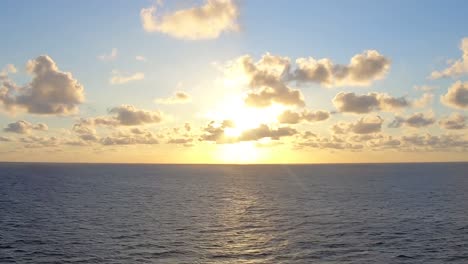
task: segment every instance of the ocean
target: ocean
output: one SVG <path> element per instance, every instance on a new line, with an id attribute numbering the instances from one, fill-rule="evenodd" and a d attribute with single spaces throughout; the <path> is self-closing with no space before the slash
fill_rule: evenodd
<path id="1" fill-rule="evenodd" d="M 0 263 L 360 263 L 468 263 L 468 163 L 281 165 L 153 165 L 0 163 Z"/>

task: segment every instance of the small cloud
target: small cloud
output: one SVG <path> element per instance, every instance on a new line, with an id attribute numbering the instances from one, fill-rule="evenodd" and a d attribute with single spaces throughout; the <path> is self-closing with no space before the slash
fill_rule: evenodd
<path id="1" fill-rule="evenodd" d="M 451 130 L 457 130 L 466 128 L 466 123 L 468 119 L 467 117 L 459 113 L 455 112 L 444 118 L 439 121 L 439 125 L 443 128 Z"/>
<path id="2" fill-rule="evenodd" d="M 333 103 L 339 112 L 347 112 L 359 114 L 372 112 L 373 111 L 383 111 L 394 112 L 406 107 L 408 107 L 412 104 L 404 97 L 393 97 L 385 93 L 370 93 L 362 95 L 358 95 L 352 92 L 339 92 L 333 99 Z"/>
<path id="3" fill-rule="evenodd" d="M 187 103 L 191 101 L 191 97 L 188 93 L 181 91 L 176 91 L 173 96 L 167 98 L 163 98 L 157 99 L 154 101 L 159 104 L 182 104 Z"/>
<path id="4" fill-rule="evenodd" d="M 110 79 L 109 80 L 110 84 L 116 85 L 121 84 L 123 84 L 134 81 L 143 80 L 145 76 L 144 73 L 140 72 L 137 72 L 132 74 L 128 74 L 120 73 L 119 71 L 115 70 L 113 72 L 112 70 L 112 75 Z"/>
<path id="5" fill-rule="evenodd" d="M 445 95 L 442 95 L 440 99 L 442 103 L 448 106 L 453 108 L 464 109 L 468 109 L 468 82 L 466 82 L 462 83 L 461 81 L 457 81 L 450 87 Z"/>
<path id="6" fill-rule="evenodd" d="M 158 7 L 154 6 L 147 8 L 143 8 L 140 13 L 141 20 L 144 30 L 148 32 L 159 32 L 164 33 L 176 38 L 196 40 L 197 39 L 215 39 L 223 32 L 238 30 L 237 20 L 238 14 L 238 9 L 233 0 L 207 0 L 204 5 L 180 10 L 164 15 L 156 15 Z"/>
<path id="7" fill-rule="evenodd" d="M 447 68 L 443 70 L 439 71 L 433 71 L 430 76 L 431 79 L 436 79 L 448 77 L 453 77 L 460 76 L 460 75 L 468 73 L 468 37 L 464 37 L 461 41 L 460 47 L 459 47 L 462 52 L 462 56 L 460 59 L 453 61 L 449 61 L 450 66 Z"/>
<path id="8" fill-rule="evenodd" d="M 146 62 L 147 60 L 147 58 L 143 56 L 139 55 L 138 54 L 135 58 L 135 60 L 143 62 Z"/>
<path id="9" fill-rule="evenodd" d="M 434 95 L 430 93 L 424 93 L 421 98 L 417 99 L 413 101 L 413 106 L 417 107 L 418 108 L 423 108 L 427 106 L 433 102 Z"/>
<path id="10" fill-rule="evenodd" d="M 415 85 L 413 88 L 418 91 L 429 92 L 433 91 L 439 88 L 434 86 L 423 85 L 419 86 Z"/>
<path id="11" fill-rule="evenodd" d="M 39 123 L 35 125 L 26 121 L 22 120 L 18 121 L 13 123 L 8 124 L 6 128 L 3 128 L 5 132 L 21 134 L 28 134 L 32 131 L 31 130 L 45 131 L 49 130 L 47 125 L 43 123 Z"/>
<path id="12" fill-rule="evenodd" d="M 434 124 L 436 121 L 432 114 L 428 116 L 426 116 L 422 113 L 416 113 L 406 118 L 397 116 L 388 126 L 390 128 L 398 128 L 404 125 L 415 128 L 419 128 L 428 126 Z"/>
<path id="13" fill-rule="evenodd" d="M 110 54 L 103 54 L 98 56 L 98 59 L 102 61 L 111 61 L 116 59 L 118 55 L 118 51 L 117 48 L 114 48 L 112 49 Z"/>

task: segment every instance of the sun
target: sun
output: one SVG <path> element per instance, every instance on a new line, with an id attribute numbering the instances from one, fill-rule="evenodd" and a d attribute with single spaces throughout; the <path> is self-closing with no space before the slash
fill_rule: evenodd
<path id="1" fill-rule="evenodd" d="M 233 122 L 233 127 L 226 127 L 223 132 L 227 138 L 235 138 L 240 136 L 244 131 L 257 128 L 263 124 L 270 126 L 275 126 L 279 125 L 277 117 L 287 109 L 285 106 L 277 104 L 262 108 L 257 108 L 246 106 L 242 96 L 227 98 L 214 107 L 213 110 L 204 116 L 221 124 L 225 120 L 229 120 Z M 224 163 L 253 163 L 261 159 L 262 154 L 257 146 L 259 142 L 255 141 L 249 141 L 247 142 L 240 142 L 225 144 L 220 144 L 216 153 L 216 159 Z"/>

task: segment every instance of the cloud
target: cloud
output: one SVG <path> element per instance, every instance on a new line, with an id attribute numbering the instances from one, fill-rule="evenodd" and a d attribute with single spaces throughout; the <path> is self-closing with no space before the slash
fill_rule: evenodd
<path id="1" fill-rule="evenodd" d="M 234 128 L 235 124 L 231 120 L 226 120 L 219 124 L 212 121 L 203 130 L 204 134 L 201 136 L 200 140 L 205 141 L 213 141 L 219 144 L 234 143 L 245 141 L 255 141 L 264 138 L 269 138 L 273 140 L 278 140 L 282 137 L 292 136 L 298 133 L 295 129 L 288 127 L 281 127 L 274 129 L 264 124 L 262 124 L 255 128 L 244 130 L 239 136 L 235 137 L 230 137 L 225 134 L 225 128 Z"/>
<path id="2" fill-rule="evenodd" d="M 299 58 L 296 60 L 297 68 L 290 76 L 290 80 L 295 80 L 301 82 L 309 82 L 318 83 L 327 87 L 340 86 L 369 86 L 373 81 L 381 79 L 387 74 L 391 64 L 390 60 L 375 50 L 367 50 L 352 57 L 349 64 L 347 65 L 334 64 L 330 59 L 326 58 L 317 60 L 311 57 L 307 58 Z"/>
<path id="3" fill-rule="evenodd" d="M 118 51 L 117 48 L 114 48 L 112 49 L 110 54 L 103 54 L 98 56 L 98 59 L 102 61 L 111 61 L 116 59 L 118 55 Z"/>
<path id="4" fill-rule="evenodd" d="M 218 143 L 222 143 L 227 141 L 227 139 L 225 133 L 224 133 L 226 128 L 230 128 L 234 127 L 234 123 L 230 120 L 225 120 L 219 124 L 215 123 L 217 122 L 211 121 L 203 130 L 204 134 L 200 137 L 200 140 L 205 141 L 214 141 Z"/>
<path id="5" fill-rule="evenodd" d="M 434 124 L 436 121 L 434 117 L 432 116 L 426 116 L 422 113 L 416 113 L 406 118 L 397 116 L 388 126 L 388 127 L 393 128 L 398 128 L 402 126 L 403 125 L 407 125 L 407 126 L 416 128 L 425 127 Z"/>
<path id="6" fill-rule="evenodd" d="M 123 84 L 134 81 L 143 80 L 145 76 L 144 73 L 140 72 L 137 72 L 133 74 L 123 74 L 116 70 L 113 70 L 111 74 L 111 78 L 109 79 L 109 83 L 114 85 Z"/>
<path id="7" fill-rule="evenodd" d="M 84 87 L 68 72 L 63 72 L 59 70 L 55 62 L 48 55 L 43 55 L 31 60 L 27 64 L 27 69 L 29 73 L 33 75 L 32 81 L 27 85 L 23 87 L 18 87 L 8 80 L 4 80 L 1 84 L 0 89 L 0 102 L 6 110 L 13 111 L 18 108 L 22 109 L 29 113 L 36 114 L 51 114 L 68 115 L 78 112 L 77 106 L 84 101 Z"/>
<path id="8" fill-rule="evenodd" d="M 133 145 L 144 144 L 146 145 L 159 144 L 157 137 L 153 133 L 149 131 L 145 131 L 141 133 L 135 133 L 124 131 L 120 131 L 114 134 L 101 138 L 99 142 L 103 145 Z"/>
<path id="9" fill-rule="evenodd" d="M 328 119 L 330 117 L 330 113 L 326 111 L 320 110 L 313 112 L 314 111 L 305 110 L 301 112 L 294 112 L 290 110 L 286 110 L 280 115 L 277 118 L 280 123 L 291 124 L 296 124 L 301 122 L 302 121 L 314 122 L 321 121 Z"/>
<path id="10" fill-rule="evenodd" d="M 468 109 L 468 82 L 466 82 L 462 83 L 461 81 L 457 81 L 448 89 L 447 93 L 440 98 L 442 103 L 448 106 L 453 108 L 464 109 Z"/>
<path id="11" fill-rule="evenodd" d="M 338 110 L 338 111 L 343 112 L 357 113 L 358 114 L 367 113 L 380 110 L 392 112 L 410 106 L 411 104 L 406 98 L 402 97 L 396 98 L 384 93 L 369 93 L 366 95 L 357 95 L 352 92 L 339 92 L 333 99 L 333 103 Z"/>
<path id="12" fill-rule="evenodd" d="M 253 141 L 258 140 L 264 138 L 270 138 L 273 140 L 278 140 L 282 137 L 285 137 L 294 135 L 298 133 L 295 129 L 288 127 L 281 127 L 276 129 L 272 129 L 266 125 L 265 124 L 261 124 L 260 126 L 256 128 L 243 131 L 239 137 L 236 139 L 239 141 Z"/>
<path id="13" fill-rule="evenodd" d="M 274 56 L 267 53 L 256 63 L 254 63 L 251 57 L 247 55 L 240 57 L 236 62 L 241 65 L 244 72 L 248 77 L 250 89 L 244 102 L 249 106 L 256 107 L 268 107 L 274 103 L 286 105 L 302 107 L 305 106 L 304 98 L 300 90 L 289 88 L 282 79 L 282 76 L 288 71 L 290 66 L 288 58 Z"/>
<path id="14" fill-rule="evenodd" d="M 22 134 L 28 134 L 32 131 L 31 130 L 45 131 L 49 130 L 47 125 L 43 123 L 39 123 L 35 125 L 26 121 L 22 120 L 18 121 L 13 123 L 8 124 L 6 128 L 4 128 L 5 133 L 6 132 Z"/>
<path id="15" fill-rule="evenodd" d="M 147 58 L 143 56 L 139 55 L 137 55 L 136 57 L 135 55 L 135 60 L 143 62 L 147 61 Z"/>
<path id="16" fill-rule="evenodd" d="M 167 141 L 167 144 L 171 144 L 182 145 L 186 147 L 190 147 L 193 146 L 193 139 L 191 138 L 174 138 Z"/>
<path id="17" fill-rule="evenodd" d="M 468 120 L 467 117 L 459 113 L 455 112 L 444 118 L 439 121 L 439 125 L 443 128 L 451 130 L 457 130 L 466 128 L 466 121 Z"/>
<path id="18" fill-rule="evenodd" d="M 164 98 L 156 99 L 155 102 L 161 104 L 182 104 L 187 103 L 191 101 L 191 97 L 188 93 L 181 91 L 176 91 L 173 96 L 166 98 Z"/>
<path id="19" fill-rule="evenodd" d="M 12 64 L 8 64 L 1 70 L 0 71 L 0 81 L 7 78 L 8 74 L 12 73 L 16 73 L 17 71 L 16 67 Z"/>
<path id="20" fill-rule="evenodd" d="M 159 32 L 164 33 L 176 38 L 195 40 L 198 39 L 215 39 L 223 32 L 234 31 L 238 29 L 237 21 L 238 13 L 238 9 L 233 0 L 207 0 L 204 5 L 200 6 L 176 11 L 172 13 L 163 15 L 156 15 L 158 7 L 154 6 L 142 9 L 140 15 L 144 30 L 148 32 Z"/>
<path id="21" fill-rule="evenodd" d="M 441 71 L 433 71 L 430 76 L 433 79 L 437 79 L 447 77 L 453 77 L 468 73 L 468 38 L 463 38 L 460 45 L 460 49 L 462 52 L 462 58 L 459 59 L 455 61 L 447 68 Z"/>
<path id="22" fill-rule="evenodd" d="M 414 86 L 414 89 L 418 91 L 429 92 L 433 91 L 439 88 L 437 87 L 425 85 L 420 85 L 422 86 Z"/>
<path id="23" fill-rule="evenodd" d="M 349 123 L 340 122 L 332 126 L 333 133 L 338 134 L 345 134 L 351 132 L 357 134 L 363 134 L 376 133 L 381 131 L 382 124 L 384 120 L 378 116 L 370 116 L 361 118 L 355 122 Z"/>
<path id="24" fill-rule="evenodd" d="M 155 111 L 150 111 L 137 108 L 131 105 L 122 105 L 117 107 L 112 108 L 108 111 L 111 116 L 104 116 L 82 119 L 76 124 L 75 124 L 73 129 L 75 132 L 88 134 L 93 131 L 95 126 L 106 126 L 110 127 L 125 126 L 134 126 L 159 123 L 163 121 L 163 113 L 157 110 Z"/>
<path id="25" fill-rule="evenodd" d="M 464 135 L 450 134 L 440 135 L 436 136 L 436 135 L 425 134 L 425 135 L 416 134 L 414 135 L 406 136 L 402 136 L 401 140 L 407 145 L 405 146 L 411 150 L 422 150 L 426 151 L 445 150 L 459 150 L 464 151 L 468 150 L 468 141 Z"/>
<path id="26" fill-rule="evenodd" d="M 421 98 L 417 99 L 413 101 L 413 106 L 419 108 L 423 108 L 429 105 L 433 102 L 434 95 L 429 93 L 424 93 Z"/>

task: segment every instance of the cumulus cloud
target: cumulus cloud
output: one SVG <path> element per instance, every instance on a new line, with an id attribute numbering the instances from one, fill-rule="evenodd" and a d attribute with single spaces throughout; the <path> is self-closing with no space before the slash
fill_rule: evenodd
<path id="1" fill-rule="evenodd" d="M 16 67 L 12 64 L 7 64 L 4 68 L 0 70 L 0 81 L 7 78 L 8 74 L 12 73 L 16 73 L 17 71 Z"/>
<path id="2" fill-rule="evenodd" d="M 451 130 L 457 130 L 466 128 L 466 122 L 468 119 L 467 117 L 459 113 L 455 112 L 444 118 L 439 121 L 439 125 L 443 128 Z"/>
<path id="3" fill-rule="evenodd" d="M 446 105 L 450 107 L 461 109 L 468 109 L 468 82 L 466 82 L 462 83 L 461 81 L 457 81 L 450 87 L 445 95 L 441 96 L 441 102 Z"/>
<path id="4" fill-rule="evenodd" d="M 381 79 L 387 74 L 391 64 L 390 60 L 375 50 L 368 50 L 352 57 L 349 64 L 347 65 L 334 64 L 331 60 L 326 58 L 317 60 L 311 57 L 307 58 L 300 58 L 296 60 L 297 68 L 290 77 L 291 80 L 295 80 L 301 82 L 314 82 L 328 87 L 337 86 L 369 86 L 373 81 Z"/>
<path id="5" fill-rule="evenodd" d="M 205 141 L 214 141 L 218 143 L 223 143 L 227 141 L 228 139 L 226 138 L 225 131 L 226 128 L 230 128 L 234 127 L 234 123 L 230 120 L 225 120 L 219 124 L 215 123 L 217 122 L 212 121 L 204 128 L 203 129 L 204 134 L 200 137 L 200 140 Z"/>
<path id="6" fill-rule="evenodd" d="M 159 144 L 159 142 L 155 134 L 149 131 L 139 131 L 142 133 L 134 133 L 126 131 L 119 131 L 111 135 L 105 136 L 98 141 L 103 145 L 137 145 L 142 144 L 146 145 Z"/>
<path id="7" fill-rule="evenodd" d="M 345 134 L 351 132 L 357 134 L 364 134 L 375 133 L 380 132 L 384 120 L 379 116 L 368 116 L 359 119 L 355 122 L 348 123 L 342 122 L 336 124 L 331 127 L 333 133 L 338 134 Z"/>
<path id="8" fill-rule="evenodd" d="M 397 116 L 388 126 L 388 127 L 393 128 L 398 128 L 404 125 L 411 127 L 417 128 L 424 127 L 434 124 L 436 122 L 435 118 L 431 115 L 430 116 L 426 116 L 422 113 L 416 113 L 406 118 Z"/>
<path id="9" fill-rule="evenodd" d="M 47 125 L 43 123 L 33 124 L 29 122 L 23 120 L 19 120 L 19 121 L 12 123 L 8 124 L 4 129 L 5 132 L 15 133 L 22 134 L 27 134 L 31 132 L 33 130 L 43 131 L 47 131 L 48 130 L 48 126 Z"/>
<path id="10" fill-rule="evenodd" d="M 102 61 L 111 61 L 116 59 L 118 55 L 118 51 L 117 48 L 113 48 L 109 54 L 103 54 L 98 56 L 98 59 Z"/>
<path id="11" fill-rule="evenodd" d="M 439 71 L 434 71 L 432 72 L 430 78 L 435 79 L 447 77 L 453 77 L 468 73 L 468 38 L 463 38 L 460 45 L 460 49 L 462 52 L 462 57 L 459 59 L 455 61 L 447 68 L 443 70 Z"/>
<path id="12" fill-rule="evenodd" d="M 423 108 L 429 105 L 433 102 L 434 95 L 430 93 L 424 93 L 421 98 L 417 99 L 413 101 L 413 106 L 417 107 L 418 108 Z"/>
<path id="13" fill-rule="evenodd" d="M 260 126 L 256 128 L 243 131 L 239 137 L 238 136 L 237 141 L 253 141 L 258 140 L 264 138 L 270 138 L 273 140 L 278 140 L 282 137 L 285 137 L 294 135 L 298 133 L 295 129 L 288 127 L 282 127 L 275 129 L 273 129 L 264 124 L 261 124 Z"/>
<path id="14" fill-rule="evenodd" d="M 328 119 L 330 117 L 330 113 L 322 110 L 314 111 L 305 110 L 301 112 L 294 112 L 290 110 L 286 110 L 281 114 L 277 118 L 280 123 L 291 124 L 296 124 L 301 122 L 302 121 L 314 122 L 321 121 Z"/>
<path id="15" fill-rule="evenodd" d="M 253 107 L 267 107 L 275 103 L 279 104 L 303 107 L 305 104 L 304 98 L 300 90 L 289 88 L 282 79 L 283 75 L 289 71 L 290 63 L 288 58 L 270 55 L 268 52 L 258 62 L 254 63 L 251 57 L 247 55 L 240 57 L 237 61 L 241 66 L 248 78 L 250 89 L 245 100 L 246 104 Z"/>
<path id="16" fill-rule="evenodd" d="M 176 91 L 173 96 L 166 98 L 160 98 L 155 100 L 156 103 L 163 104 L 182 104 L 187 103 L 191 101 L 191 97 L 188 93 L 181 91 Z"/>
<path id="17" fill-rule="evenodd" d="M 240 135 L 235 137 L 226 136 L 225 132 L 226 128 L 232 128 L 236 126 L 231 120 L 226 120 L 219 124 L 212 121 L 203 130 L 204 134 L 201 136 L 200 140 L 205 141 L 213 141 L 219 144 L 234 143 L 244 141 L 254 141 L 259 140 L 263 138 L 269 138 L 273 140 L 278 140 L 283 137 L 293 136 L 298 133 L 295 129 L 288 127 L 271 128 L 264 124 L 262 124 L 255 128 L 249 129 L 242 131 Z"/>
<path id="18" fill-rule="evenodd" d="M 84 101 L 84 87 L 68 72 L 63 72 L 59 70 L 55 62 L 48 55 L 43 55 L 31 60 L 27 64 L 27 70 L 33 77 L 32 81 L 27 85 L 23 87 L 18 87 L 8 80 L 4 80 L 1 84 L 0 89 L 0 102 L 6 110 L 13 111 L 18 108 L 22 109 L 29 113 L 36 114 L 55 114 L 66 115 L 76 113 L 78 109 L 78 105 Z"/>
<path id="19" fill-rule="evenodd" d="M 99 126 L 115 127 L 120 126 L 136 126 L 140 125 L 153 124 L 162 122 L 163 118 L 163 113 L 157 110 L 155 111 L 150 111 L 137 108 L 131 105 L 123 105 L 116 107 L 112 108 L 108 111 L 110 115 L 108 116 L 103 116 L 88 118 L 81 119 L 78 123 L 74 125 L 73 130 L 80 134 L 95 134 L 94 127 Z"/>
<path id="20" fill-rule="evenodd" d="M 112 70 L 111 76 L 109 80 L 109 83 L 114 85 L 123 84 L 134 81 L 143 80 L 145 76 L 144 73 L 140 72 L 137 72 L 132 74 L 128 74 L 122 73 L 116 70 L 114 70 L 113 72 Z"/>
<path id="21" fill-rule="evenodd" d="M 426 135 L 414 134 L 416 135 L 402 136 L 401 139 L 406 145 L 405 147 L 409 148 L 411 150 L 423 150 L 427 151 L 444 150 L 459 150 L 464 151 L 468 150 L 468 141 L 464 135 L 450 134 L 437 135 L 425 134 Z"/>
<path id="22" fill-rule="evenodd" d="M 387 111 L 396 111 L 405 107 L 408 107 L 412 104 L 404 97 L 396 98 L 384 93 L 369 93 L 366 95 L 357 95 L 352 92 L 340 92 L 334 97 L 333 102 L 338 111 L 343 112 L 357 113 L 358 114 L 367 113 L 380 110 Z"/>
<path id="23" fill-rule="evenodd" d="M 179 10 L 169 14 L 162 15 L 157 13 L 158 7 L 154 6 L 142 9 L 140 15 L 144 30 L 148 32 L 159 32 L 164 33 L 176 38 L 188 39 L 192 40 L 201 39 L 215 39 L 223 32 L 234 31 L 238 29 L 237 21 L 238 13 L 238 9 L 233 0 L 207 0 L 204 5 L 197 7 Z"/>

